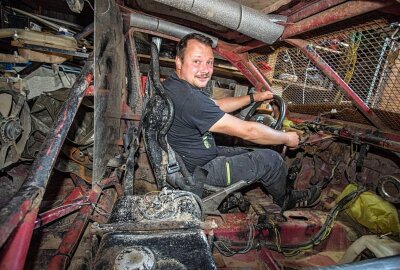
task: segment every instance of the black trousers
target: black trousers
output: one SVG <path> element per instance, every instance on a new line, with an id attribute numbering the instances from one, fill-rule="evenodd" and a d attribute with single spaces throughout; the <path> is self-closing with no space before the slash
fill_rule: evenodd
<path id="1" fill-rule="evenodd" d="M 262 184 L 278 205 L 282 206 L 286 192 L 286 182 L 287 170 L 282 158 L 277 152 L 269 149 L 262 149 L 251 151 L 244 149 L 232 147 L 219 147 L 219 156 L 205 164 L 202 168 L 208 172 L 206 180 L 206 184 L 217 186 L 225 187 L 242 180 L 251 183 L 258 181 L 262 183 Z"/>

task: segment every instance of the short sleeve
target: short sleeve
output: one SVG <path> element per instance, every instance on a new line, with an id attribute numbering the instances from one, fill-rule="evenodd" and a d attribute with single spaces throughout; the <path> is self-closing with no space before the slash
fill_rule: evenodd
<path id="1" fill-rule="evenodd" d="M 199 92 L 192 100 L 188 99 L 185 103 L 182 112 L 182 119 L 187 122 L 187 124 L 199 130 L 200 133 L 203 134 L 207 132 L 215 123 L 223 117 L 225 113 L 216 105 L 214 101 L 209 98 L 203 93 Z"/>

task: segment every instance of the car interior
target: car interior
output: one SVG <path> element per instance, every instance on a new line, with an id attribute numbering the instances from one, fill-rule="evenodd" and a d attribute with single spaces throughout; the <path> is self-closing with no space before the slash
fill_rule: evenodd
<path id="1" fill-rule="evenodd" d="M 0 269 L 131 269 L 144 270 L 179 269 L 275 269 L 400 269 L 400 60 L 399 56 L 400 2 L 394 0 L 116 0 L 0 0 Z M 245 121 L 254 121 L 283 132 L 296 132 L 300 139 L 299 147 L 293 148 L 282 145 L 259 145 L 242 139 L 221 134 L 213 134 L 218 145 L 248 150 L 271 149 L 280 155 L 288 170 L 286 182 L 288 189 L 320 188 L 321 196 L 315 205 L 283 211 L 260 183 L 242 180 L 226 187 L 205 184 L 201 171 L 189 173 L 182 158 L 168 143 L 168 132 L 174 120 L 174 105 L 162 82 L 175 73 L 176 44 L 189 33 L 199 33 L 211 38 L 214 57 L 214 72 L 206 87 L 200 90 L 213 100 L 267 91 L 273 92 L 273 99 L 262 102 L 253 102 L 231 114 Z"/>

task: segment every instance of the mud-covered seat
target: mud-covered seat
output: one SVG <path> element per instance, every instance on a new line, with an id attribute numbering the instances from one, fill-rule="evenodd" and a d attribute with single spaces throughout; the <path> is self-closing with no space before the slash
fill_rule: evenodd
<path id="1" fill-rule="evenodd" d="M 172 124 L 174 115 L 174 107 L 171 99 L 166 93 L 160 81 L 158 51 L 156 45 L 152 42 L 151 49 L 151 58 L 149 76 L 148 82 L 146 86 L 146 97 L 147 101 L 144 113 L 143 128 L 146 150 L 156 178 L 157 185 L 160 189 L 170 185 L 171 187 L 192 191 L 200 196 L 202 185 L 194 183 L 193 178 L 186 168 L 181 158 L 173 150 L 169 145 L 167 141 L 167 133 Z"/>
<path id="2" fill-rule="evenodd" d="M 158 188 L 171 187 L 193 192 L 201 197 L 203 193 L 204 188 L 213 192 L 210 196 L 203 198 L 204 208 L 206 213 L 218 213 L 217 209 L 225 197 L 244 186 L 249 185 L 244 181 L 240 181 L 230 186 L 225 188 L 209 186 L 204 184 L 204 175 L 199 171 L 194 174 L 196 179 L 188 172 L 182 159 L 169 145 L 167 139 L 167 133 L 172 124 L 174 115 L 174 106 L 172 100 L 165 91 L 160 79 L 158 51 L 156 46 L 153 42 L 151 45 L 151 54 L 150 69 L 146 86 L 145 104 L 145 108 L 143 116 L 143 132 L 146 150 L 155 176 Z"/>

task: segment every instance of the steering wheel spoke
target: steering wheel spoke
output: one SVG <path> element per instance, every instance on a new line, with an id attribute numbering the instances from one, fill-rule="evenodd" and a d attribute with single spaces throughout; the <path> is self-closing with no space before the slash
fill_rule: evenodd
<path id="1" fill-rule="evenodd" d="M 276 104 L 279 110 L 279 115 L 276 121 L 273 121 L 272 125 L 270 125 L 271 128 L 279 130 L 282 129 L 283 122 L 285 118 L 286 112 L 286 105 L 282 97 L 281 97 L 277 95 L 273 95 L 273 98 L 271 102 Z M 261 101 L 259 102 L 255 102 L 250 109 L 247 114 L 244 120 L 250 120 L 255 114 L 256 110 L 263 102 Z"/>

